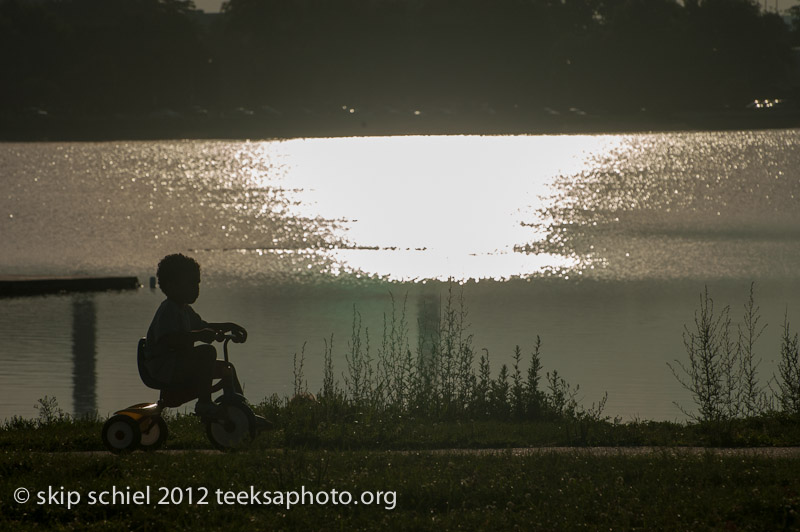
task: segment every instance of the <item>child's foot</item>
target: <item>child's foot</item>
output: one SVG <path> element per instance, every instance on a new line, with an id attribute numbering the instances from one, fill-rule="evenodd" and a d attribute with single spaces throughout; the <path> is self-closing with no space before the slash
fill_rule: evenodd
<path id="1" fill-rule="evenodd" d="M 224 413 L 222 407 L 210 401 L 198 401 L 195 406 L 195 414 L 201 417 L 222 417 Z"/>
<path id="2" fill-rule="evenodd" d="M 256 425 L 257 430 L 268 430 L 272 428 L 273 424 L 262 416 L 255 415 L 255 419 Z"/>

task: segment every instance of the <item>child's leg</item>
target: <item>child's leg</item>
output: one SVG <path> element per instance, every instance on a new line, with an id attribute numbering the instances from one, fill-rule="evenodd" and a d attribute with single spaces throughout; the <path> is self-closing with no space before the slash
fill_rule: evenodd
<path id="1" fill-rule="evenodd" d="M 203 402 L 211 402 L 211 392 L 216 356 L 216 349 L 211 345 L 206 344 L 194 347 L 193 351 L 196 358 L 196 364 L 198 368 L 198 390 L 199 392 L 198 399 Z"/>
<path id="2" fill-rule="evenodd" d="M 216 351 L 214 347 L 210 345 L 201 345 L 193 348 L 191 351 L 183 353 L 178 360 L 178 366 L 176 370 L 176 376 L 180 382 L 196 390 L 198 397 L 198 402 L 203 403 L 211 403 L 211 390 L 216 358 Z"/>
<path id="3" fill-rule="evenodd" d="M 232 386 L 232 391 L 239 394 L 243 393 L 242 388 L 238 379 L 234 366 L 222 360 L 216 360 L 214 368 L 214 378 L 222 379 L 224 387 Z"/>

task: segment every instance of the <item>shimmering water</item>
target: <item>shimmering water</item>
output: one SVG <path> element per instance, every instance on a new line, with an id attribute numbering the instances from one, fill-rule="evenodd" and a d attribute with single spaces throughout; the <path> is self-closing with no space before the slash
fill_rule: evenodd
<path id="1" fill-rule="evenodd" d="M 689 402 L 665 364 L 683 356 L 681 328 L 690 321 L 705 284 L 721 304 L 731 304 L 737 318 L 752 280 L 768 327 L 762 340 L 764 381 L 773 373 L 784 312 L 800 308 L 800 169 L 799 131 L 581 136 L 348 138 L 258 142 L 218 141 L 0 145 L 0 274 L 133 274 L 146 283 L 162 255 L 176 251 L 192 253 L 203 265 L 202 293 L 195 307 L 207 319 L 239 321 L 249 329 L 252 340 L 233 353 L 251 399 L 291 392 L 293 354 L 307 341 L 305 371 L 312 391 L 320 387 L 322 340 L 333 333 L 341 372 L 355 305 L 377 339 L 393 294 L 407 303 L 411 323 L 446 291 L 448 279 L 463 285 L 476 345 L 490 350 L 495 369 L 508 360 L 515 345 L 530 346 L 537 333 L 543 337 L 545 370 L 555 370 L 581 389 L 588 404 L 609 391 L 608 414 L 659 419 L 682 417 L 671 401 Z M 36 415 L 32 404 L 47 393 L 69 411 L 99 410 L 101 414 L 156 396 L 138 382 L 133 352 L 162 296 L 145 288 L 135 293 L 0 299 L 0 395 L 0 417 Z"/>

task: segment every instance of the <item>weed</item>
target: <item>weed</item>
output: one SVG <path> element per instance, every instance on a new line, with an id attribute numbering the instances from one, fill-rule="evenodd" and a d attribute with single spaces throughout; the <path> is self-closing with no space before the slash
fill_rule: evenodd
<path id="1" fill-rule="evenodd" d="M 548 386 L 546 392 L 540 389 L 542 367 L 541 358 L 541 339 L 537 336 L 527 372 L 522 366 L 522 348 L 515 346 L 512 368 L 504 363 L 495 377 L 491 373 L 489 351 L 484 349 L 475 368 L 475 350 L 463 293 L 455 294 L 451 284 L 437 320 L 420 320 L 416 353 L 412 352 L 406 315 L 407 297 L 400 306 L 391 293 L 391 312 L 384 314 L 382 335 L 375 361 L 370 350 L 370 331 L 363 327 L 360 313 L 354 308 L 351 337 L 345 357 L 347 369 L 341 394 L 333 375 L 333 337 L 324 344 L 323 386 L 319 394 L 321 408 L 326 410 L 326 420 L 333 422 L 332 414 L 366 421 L 384 418 L 388 415 L 419 417 L 436 420 L 466 420 L 482 418 L 528 420 L 550 418 L 599 419 L 606 400 L 601 400 L 589 410 L 580 409 L 577 400 L 578 387 L 573 388 L 555 371 L 547 374 Z M 302 374 L 303 360 L 295 358 L 295 393 L 304 390 L 297 376 Z"/>
<path id="2" fill-rule="evenodd" d="M 768 395 L 758 379 L 758 368 L 762 359 L 756 355 L 756 343 L 767 327 L 761 320 L 759 307 L 755 303 L 754 284 L 751 284 L 741 323 L 737 325 L 737 340 L 733 341 L 730 334 L 731 324 L 729 306 L 715 314 L 713 301 L 706 288 L 701 298 L 700 307 L 695 313 L 694 328 L 684 327 L 684 342 L 689 360 L 688 365 L 676 360 L 676 365 L 668 364 L 677 380 L 691 393 L 699 411 L 693 413 L 677 405 L 690 419 L 717 433 L 725 443 L 733 437 L 734 427 L 731 422 L 735 419 L 760 419 L 767 415 L 774 415 L 774 403 L 778 404 L 784 414 L 791 416 L 800 414 L 800 357 L 797 334 L 792 335 L 787 310 L 782 331 L 779 376 L 773 377 L 777 390 L 768 384 L 773 396 Z"/>
<path id="3" fill-rule="evenodd" d="M 768 325 L 760 325 L 760 313 L 754 299 L 754 283 L 751 283 L 748 300 L 745 304 L 745 310 L 742 324 L 738 324 L 738 332 L 737 353 L 739 361 L 739 374 L 741 378 L 738 401 L 741 413 L 746 417 L 755 416 L 765 411 L 768 407 L 768 402 L 763 387 L 758 384 L 757 370 L 762 360 L 755 355 L 755 344 Z"/>
<path id="4" fill-rule="evenodd" d="M 547 375 L 548 389 L 550 392 L 546 397 L 546 403 L 549 407 L 551 412 L 558 416 L 574 417 L 577 409 L 577 403 L 576 398 L 579 390 L 579 386 L 572 390 L 570 385 L 561 377 L 558 374 L 557 370 L 553 370 L 552 374 L 548 372 Z"/>
<path id="5" fill-rule="evenodd" d="M 718 422 L 736 417 L 738 406 L 736 399 L 739 379 L 737 360 L 737 351 L 730 337 L 731 320 L 729 314 L 729 307 L 724 307 L 720 313 L 715 315 L 714 304 L 706 288 L 701 298 L 699 310 L 695 312 L 694 329 L 684 326 L 684 344 L 689 360 L 688 366 L 675 359 L 676 366 L 668 364 L 674 375 L 683 387 L 690 391 L 698 409 L 697 413 L 688 410 L 676 403 L 679 409 L 691 419 L 703 422 Z"/>
<path id="6" fill-rule="evenodd" d="M 58 404 L 58 400 L 54 397 L 45 396 L 37 400 L 37 405 L 33 406 L 38 410 L 38 423 L 40 426 L 49 425 L 60 422 L 70 422 L 70 417 Z"/>
<path id="7" fill-rule="evenodd" d="M 800 414 L 800 353 L 798 349 L 798 334 L 796 333 L 792 336 L 787 311 L 785 315 L 781 341 L 781 357 L 778 368 L 780 380 L 777 381 L 778 391 L 778 402 L 785 413 L 792 415 Z"/>
<path id="8" fill-rule="evenodd" d="M 526 386 L 523 391 L 525 402 L 525 411 L 528 417 L 535 419 L 541 417 L 545 409 L 546 397 L 544 393 L 539 389 L 539 384 L 541 377 L 542 366 L 540 353 L 541 351 L 541 338 L 537 335 L 534 345 L 534 349 L 531 354 L 531 359 L 527 374 Z"/>
<path id="9" fill-rule="evenodd" d="M 298 358 L 297 353 L 294 354 L 293 361 L 293 380 L 294 396 L 300 396 L 308 393 L 308 386 L 304 376 L 304 358 L 306 344 L 304 343 L 301 349 L 301 354 L 298 363 Z"/>

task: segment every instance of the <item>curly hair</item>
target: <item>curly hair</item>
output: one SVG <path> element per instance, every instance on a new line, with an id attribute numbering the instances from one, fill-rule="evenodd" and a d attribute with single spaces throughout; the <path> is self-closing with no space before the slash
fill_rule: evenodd
<path id="1" fill-rule="evenodd" d="M 194 258 L 179 254 L 172 254 L 165 257 L 159 262 L 157 272 L 158 284 L 163 293 L 169 297 L 174 284 L 180 279 L 189 276 L 196 276 L 199 280 L 200 272 L 200 265 Z"/>

